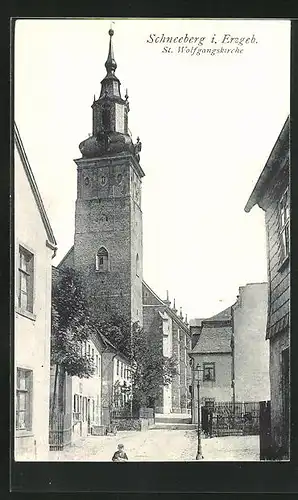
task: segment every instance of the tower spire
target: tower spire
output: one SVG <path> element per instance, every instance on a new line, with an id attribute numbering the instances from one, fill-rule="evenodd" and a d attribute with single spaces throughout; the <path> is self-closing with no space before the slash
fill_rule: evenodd
<path id="1" fill-rule="evenodd" d="M 109 44 L 109 48 L 108 57 L 106 61 L 105 66 L 107 71 L 107 75 L 114 74 L 115 70 L 116 70 L 117 66 L 116 62 L 114 58 L 114 54 L 113 47 L 112 38 L 114 34 L 114 30 L 112 28 L 112 22 L 108 33 L 110 37 Z"/>

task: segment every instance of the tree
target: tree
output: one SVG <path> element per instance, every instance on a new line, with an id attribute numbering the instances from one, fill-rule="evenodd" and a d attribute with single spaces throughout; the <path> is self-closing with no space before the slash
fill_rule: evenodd
<path id="1" fill-rule="evenodd" d="M 125 356 L 129 359 L 131 358 L 131 327 L 130 322 L 128 318 L 124 316 L 120 316 L 119 314 L 113 314 L 109 320 L 102 320 L 97 322 L 99 331 L 105 335 L 112 344 Z"/>
<path id="2" fill-rule="evenodd" d="M 164 357 L 163 352 L 162 338 L 157 332 L 147 336 L 138 323 L 134 323 L 132 335 L 132 351 L 133 361 L 135 368 L 133 374 L 133 403 L 135 407 L 154 405 L 160 394 L 162 387 L 166 386 L 172 382 L 173 377 L 177 372 L 177 361 L 175 357 Z"/>
<path id="3" fill-rule="evenodd" d="M 56 403 L 57 383 L 59 378 L 59 386 L 60 394 L 63 390 L 65 379 L 65 373 L 82 378 L 84 377 L 88 378 L 92 376 L 94 372 L 94 364 L 92 358 L 82 351 L 82 343 L 88 339 L 96 330 L 92 322 L 83 290 L 79 273 L 70 268 L 66 268 L 60 271 L 59 278 L 52 288 L 52 323 L 51 346 L 51 364 L 56 366 L 54 388 L 52 402 L 52 412 Z"/>

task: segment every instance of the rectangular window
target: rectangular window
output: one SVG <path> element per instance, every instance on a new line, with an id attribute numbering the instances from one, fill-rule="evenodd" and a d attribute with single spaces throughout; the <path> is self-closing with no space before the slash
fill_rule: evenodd
<path id="1" fill-rule="evenodd" d="M 289 247 L 290 243 L 289 228 L 290 213 L 289 202 L 289 190 L 287 189 L 280 200 L 279 207 L 280 232 L 281 250 L 282 254 L 281 257 L 283 261 L 289 254 Z"/>
<path id="2" fill-rule="evenodd" d="M 87 420 L 88 414 L 87 402 L 87 398 L 85 396 L 84 398 L 85 414 L 85 420 Z"/>
<path id="3" fill-rule="evenodd" d="M 79 401 L 79 408 L 80 416 L 82 419 L 82 396 L 80 396 Z"/>
<path id="4" fill-rule="evenodd" d="M 91 351 L 91 347 L 89 343 L 88 344 L 88 355 L 90 358 Z"/>
<path id="5" fill-rule="evenodd" d="M 18 303 L 18 307 L 24 310 L 33 313 L 33 302 L 34 270 L 34 258 L 33 254 L 21 246 L 19 246 L 19 284 Z"/>
<path id="6" fill-rule="evenodd" d="M 117 375 L 119 375 L 119 364 L 120 364 L 118 359 L 117 362 Z"/>
<path id="7" fill-rule="evenodd" d="M 100 377 L 101 373 L 101 359 L 102 358 L 98 357 L 98 374 Z"/>
<path id="8" fill-rule="evenodd" d="M 203 381 L 215 381 L 215 363 L 213 362 L 211 363 L 203 363 Z"/>
<path id="9" fill-rule="evenodd" d="M 121 378 L 123 378 L 123 363 L 121 363 Z"/>
<path id="10" fill-rule="evenodd" d="M 92 359 L 94 362 L 94 348 L 92 348 Z"/>
<path id="11" fill-rule="evenodd" d="M 83 350 L 85 358 L 87 355 L 87 342 L 85 341 L 83 343 L 84 347 Z"/>
<path id="12" fill-rule="evenodd" d="M 25 430 L 30 431 L 32 428 L 32 391 L 33 371 L 17 368 L 16 398 L 16 430 Z"/>
<path id="13" fill-rule="evenodd" d="M 210 408 L 214 408 L 215 404 L 215 398 L 205 398 L 204 403 L 206 404 L 204 405 Z"/>
<path id="14" fill-rule="evenodd" d="M 94 423 L 95 419 L 95 402 L 93 398 L 92 403 L 92 420 Z"/>
<path id="15" fill-rule="evenodd" d="M 96 353 L 95 364 L 95 372 L 98 376 L 99 372 L 99 358 L 97 354 Z"/>

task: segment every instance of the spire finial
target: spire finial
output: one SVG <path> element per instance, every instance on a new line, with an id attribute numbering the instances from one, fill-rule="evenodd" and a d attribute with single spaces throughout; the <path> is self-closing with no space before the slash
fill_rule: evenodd
<path id="1" fill-rule="evenodd" d="M 167 289 L 166 292 L 167 301 L 169 301 L 169 292 Z"/>
<path id="2" fill-rule="evenodd" d="M 173 304 L 173 308 L 172 308 L 175 314 L 176 312 L 177 314 L 176 303 L 175 298 L 174 297 Z"/>
<path id="3" fill-rule="evenodd" d="M 110 37 L 109 45 L 109 49 L 107 61 L 106 60 L 105 66 L 108 74 L 110 73 L 114 73 L 117 67 L 116 60 L 115 62 L 114 56 L 112 40 L 112 36 L 114 35 L 114 31 L 112 28 L 112 24 L 114 24 L 114 22 L 111 22 L 109 31 L 108 33 Z"/>

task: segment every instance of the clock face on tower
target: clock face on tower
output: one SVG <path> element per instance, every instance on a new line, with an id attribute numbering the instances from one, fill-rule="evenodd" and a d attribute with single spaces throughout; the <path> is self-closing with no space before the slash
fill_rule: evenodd
<path id="1" fill-rule="evenodd" d="M 100 183 L 103 187 L 107 182 L 107 177 L 104 175 L 103 174 L 100 178 Z"/>

